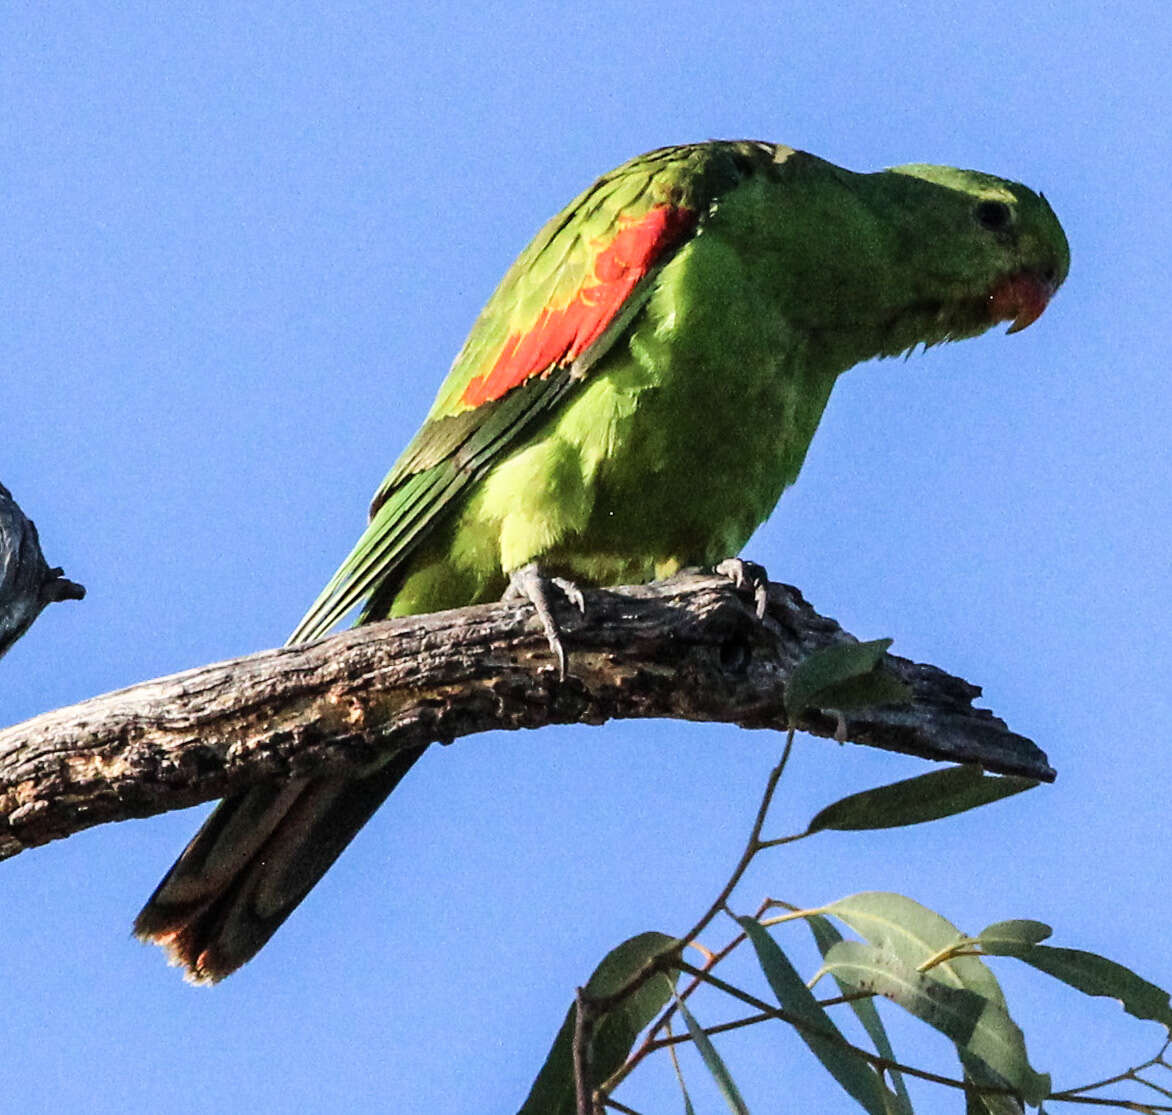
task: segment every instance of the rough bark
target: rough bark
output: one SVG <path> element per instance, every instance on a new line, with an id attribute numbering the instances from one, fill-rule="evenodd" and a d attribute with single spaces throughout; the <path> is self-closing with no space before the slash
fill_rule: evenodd
<path id="1" fill-rule="evenodd" d="M 62 569 L 49 567 L 41 551 L 35 525 L 23 513 L 4 486 L 0 483 L 0 658 L 22 636 L 49 603 L 69 599 L 82 599 L 86 592 L 82 586 L 64 578 Z"/>
<path id="2" fill-rule="evenodd" d="M 586 592 L 586 615 L 561 610 L 571 674 L 562 681 L 528 603 L 500 603 L 396 620 L 355 629 L 308 645 L 271 650 L 135 685 L 0 731 L 0 859 L 98 823 L 152 814 L 223 796 L 256 781 L 359 768 L 380 753 L 492 730 L 646 717 L 729 723 L 752 729 L 784 729 L 783 684 L 795 664 L 815 649 L 853 637 L 811 608 L 795 588 L 771 584 L 767 622 L 758 621 L 750 601 L 721 576 L 687 575 L 645 586 Z M 912 705 L 877 707 L 846 721 L 845 736 L 852 742 L 1047 780 L 1055 776 L 1042 751 L 989 712 L 971 707 L 979 688 L 930 666 L 889 655 L 884 665 L 913 689 Z M 814 713 L 801 726 L 813 734 L 832 737 L 840 726 L 833 717 Z"/>

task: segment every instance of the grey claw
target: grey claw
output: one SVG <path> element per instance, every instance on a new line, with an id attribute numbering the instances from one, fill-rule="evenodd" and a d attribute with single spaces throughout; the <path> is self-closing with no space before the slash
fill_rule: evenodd
<path id="1" fill-rule="evenodd" d="M 585 601 L 580 588 L 571 581 L 560 577 L 545 577 L 536 563 L 531 563 L 514 571 L 510 576 L 509 584 L 502 599 L 507 600 L 522 598 L 529 600 L 536 612 L 551 651 L 557 659 L 560 679 L 564 680 L 567 674 L 567 656 L 561 637 L 561 631 L 553 614 L 550 586 L 555 586 L 580 612 L 585 613 Z"/>
<path id="2" fill-rule="evenodd" d="M 574 582 L 562 577 L 554 577 L 549 579 L 559 588 L 570 603 L 577 608 L 580 613 L 584 615 L 586 610 L 584 596 L 579 586 Z"/>
<path id="3" fill-rule="evenodd" d="M 715 566 L 715 572 L 728 577 L 738 589 L 752 589 L 756 613 L 759 619 L 764 619 L 767 607 L 769 582 L 767 572 L 762 565 L 736 557 L 724 560 Z"/>

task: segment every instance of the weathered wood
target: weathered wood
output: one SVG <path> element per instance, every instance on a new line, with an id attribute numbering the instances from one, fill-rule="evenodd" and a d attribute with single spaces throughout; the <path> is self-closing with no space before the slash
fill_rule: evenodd
<path id="1" fill-rule="evenodd" d="M 851 638 L 832 620 L 818 615 L 791 586 L 770 585 L 768 623 L 761 624 L 747 598 L 721 576 L 684 575 L 668 581 L 630 588 L 586 592 L 586 617 L 567 607 L 561 611 L 571 675 L 562 681 L 528 603 L 508 602 L 413 617 L 353 629 L 308 645 L 272 650 L 143 683 L 52 712 L 0 732 L 0 859 L 102 822 L 145 816 L 226 795 L 261 780 L 359 768 L 381 753 L 493 730 L 647 717 L 722 722 L 758 729 L 784 729 L 783 683 L 795 664 L 816 648 Z M 846 722 L 849 741 L 941 760 L 981 763 L 987 770 L 1053 779 L 1045 754 L 990 713 L 971 706 L 980 689 L 931 666 L 889 655 L 885 665 L 914 690 L 910 707 L 878 707 Z M 838 723 L 831 717 L 812 714 L 801 726 L 816 735 L 833 736 Z"/>
<path id="2" fill-rule="evenodd" d="M 49 567 L 41 551 L 35 525 L 23 513 L 4 486 L 0 483 L 0 658 L 22 636 L 49 603 L 69 599 L 82 599 L 86 592 L 82 586 L 64 578 L 62 569 Z"/>

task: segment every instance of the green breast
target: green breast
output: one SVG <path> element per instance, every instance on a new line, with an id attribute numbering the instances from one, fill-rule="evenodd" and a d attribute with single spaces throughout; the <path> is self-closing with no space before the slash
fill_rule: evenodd
<path id="1" fill-rule="evenodd" d="M 787 322 L 769 286 L 733 247 L 716 235 L 701 235 L 668 266 L 626 345 L 617 346 L 559 418 L 550 432 L 575 448 L 593 495 L 591 515 L 581 535 L 564 541 L 556 557 L 571 565 L 613 554 L 631 575 L 639 565 L 649 577 L 683 565 L 710 564 L 737 553 L 797 475 L 837 374 L 811 364 L 808 346 Z"/>
<path id="2" fill-rule="evenodd" d="M 507 573 L 531 562 L 589 585 L 647 581 L 689 565 L 707 565 L 737 554 L 798 473 L 840 367 L 811 358 L 811 346 L 780 311 L 786 299 L 770 278 L 769 259 L 751 259 L 710 228 L 684 248 L 662 272 L 649 301 L 629 332 L 589 373 L 589 378 L 561 409 L 486 474 L 463 507 L 411 561 L 392 612 L 402 614 L 494 598 L 503 590 Z"/>

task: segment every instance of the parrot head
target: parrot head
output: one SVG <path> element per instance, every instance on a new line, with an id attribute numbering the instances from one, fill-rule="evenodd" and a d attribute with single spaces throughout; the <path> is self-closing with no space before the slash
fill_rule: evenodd
<path id="1" fill-rule="evenodd" d="M 975 334 L 1001 321 L 1010 321 L 1009 333 L 1019 332 L 1038 319 L 1068 274 L 1070 259 L 1069 246 L 1061 225 L 1045 197 L 1020 184 L 979 172 L 946 167 L 916 164 L 892 168 L 887 173 L 917 180 L 930 203 L 919 211 L 939 225 L 934 256 L 934 280 L 948 280 L 950 268 L 958 275 L 956 295 L 957 319 L 951 337 Z"/>

